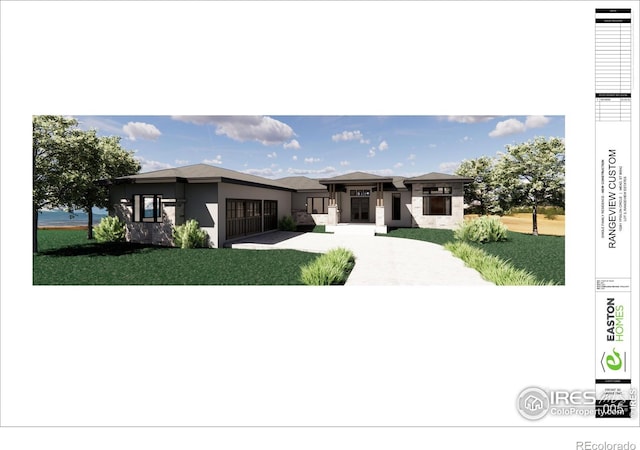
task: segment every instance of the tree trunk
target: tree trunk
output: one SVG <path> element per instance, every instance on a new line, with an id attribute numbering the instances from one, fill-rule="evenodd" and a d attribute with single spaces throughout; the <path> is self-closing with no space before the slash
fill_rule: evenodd
<path id="1" fill-rule="evenodd" d="M 33 252 L 34 254 L 38 253 L 38 240 L 37 236 L 38 222 L 38 218 L 39 212 L 37 207 L 34 203 L 33 208 Z"/>
<path id="2" fill-rule="evenodd" d="M 87 210 L 88 220 L 87 235 L 87 239 L 92 241 L 93 237 L 93 214 L 92 209 L 90 206 Z"/>
<path id="3" fill-rule="evenodd" d="M 533 228 L 532 235 L 537 236 L 538 236 L 537 216 L 537 205 L 535 202 L 533 205 L 532 217 L 533 221 Z"/>

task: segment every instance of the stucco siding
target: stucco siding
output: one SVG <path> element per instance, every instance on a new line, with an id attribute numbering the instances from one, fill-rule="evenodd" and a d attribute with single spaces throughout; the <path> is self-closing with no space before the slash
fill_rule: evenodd
<path id="1" fill-rule="evenodd" d="M 394 192 L 384 192 L 383 199 L 384 197 L 385 217 L 385 224 L 389 227 L 411 227 L 412 223 L 412 203 L 411 192 L 407 191 L 400 191 L 394 193 L 400 193 L 400 204 L 401 202 L 400 220 L 392 220 L 393 214 L 393 201 L 392 199 Z"/>
<path id="2" fill-rule="evenodd" d="M 295 192 L 291 194 L 291 214 L 297 224 L 302 225 L 326 225 L 327 223 L 328 213 L 319 213 L 315 214 L 307 212 L 307 198 L 311 197 L 318 198 L 329 198 L 328 192 Z"/>
<path id="3" fill-rule="evenodd" d="M 176 198 L 176 194 L 180 194 L 182 187 L 177 183 L 159 183 L 157 184 L 125 184 L 112 186 L 110 192 L 110 212 L 125 222 L 126 228 L 126 240 L 134 242 L 170 246 L 172 242 L 172 231 L 176 221 L 176 210 L 180 211 L 180 199 Z M 162 222 L 133 222 L 133 199 L 134 195 L 162 195 Z"/>

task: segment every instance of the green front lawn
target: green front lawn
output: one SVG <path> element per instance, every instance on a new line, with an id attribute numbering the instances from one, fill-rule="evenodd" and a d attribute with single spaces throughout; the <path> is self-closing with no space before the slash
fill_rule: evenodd
<path id="1" fill-rule="evenodd" d="M 124 243 L 120 244 L 101 244 L 86 239 L 86 231 L 66 230 L 39 230 L 38 235 L 40 253 L 33 256 L 33 285 L 295 285 L 302 284 L 300 277 L 300 268 L 317 258 L 317 254 L 288 250 L 193 249 L 165 248 Z"/>
<path id="2" fill-rule="evenodd" d="M 498 257 L 504 261 L 510 262 L 513 266 L 531 273 L 541 282 L 551 282 L 561 285 L 565 285 L 565 237 L 559 236 L 540 235 L 536 236 L 508 231 L 507 235 L 509 239 L 505 242 L 497 242 L 482 244 L 471 244 L 481 249 L 487 253 Z M 390 230 L 387 236 L 421 240 L 443 245 L 448 242 L 454 241 L 453 231 L 449 230 L 413 228 L 409 229 Z"/>

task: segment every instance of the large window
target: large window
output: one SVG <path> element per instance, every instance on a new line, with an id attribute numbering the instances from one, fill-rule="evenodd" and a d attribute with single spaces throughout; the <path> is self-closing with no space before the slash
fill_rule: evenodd
<path id="1" fill-rule="evenodd" d="M 134 222 L 162 222 L 162 195 L 134 195 L 133 200 L 133 216 Z"/>
<path id="2" fill-rule="evenodd" d="M 307 213 L 312 214 L 328 214 L 328 197 L 307 197 L 306 201 L 307 209 Z"/>
<path id="3" fill-rule="evenodd" d="M 449 186 L 441 186 L 437 187 L 427 187 L 423 188 L 423 215 L 451 215 L 451 198 L 452 188 Z"/>

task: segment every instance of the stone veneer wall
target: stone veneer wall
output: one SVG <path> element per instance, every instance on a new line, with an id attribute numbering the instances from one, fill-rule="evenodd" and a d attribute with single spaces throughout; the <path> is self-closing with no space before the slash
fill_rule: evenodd
<path id="1" fill-rule="evenodd" d="M 421 183 L 412 185 L 412 206 L 413 226 L 421 228 L 438 228 L 453 229 L 463 221 L 464 207 L 464 195 L 462 183 Z M 423 215 L 423 196 L 422 192 L 424 187 L 438 187 L 442 186 L 452 186 L 451 216 L 429 215 Z"/>
<path id="2" fill-rule="evenodd" d="M 166 246 L 173 246 L 172 233 L 173 227 L 176 222 L 176 201 L 165 202 L 163 198 L 162 207 L 162 222 L 133 222 L 132 218 L 133 206 L 131 201 L 122 202 L 113 205 L 115 215 L 125 222 L 126 226 L 126 240 L 130 242 Z"/>

